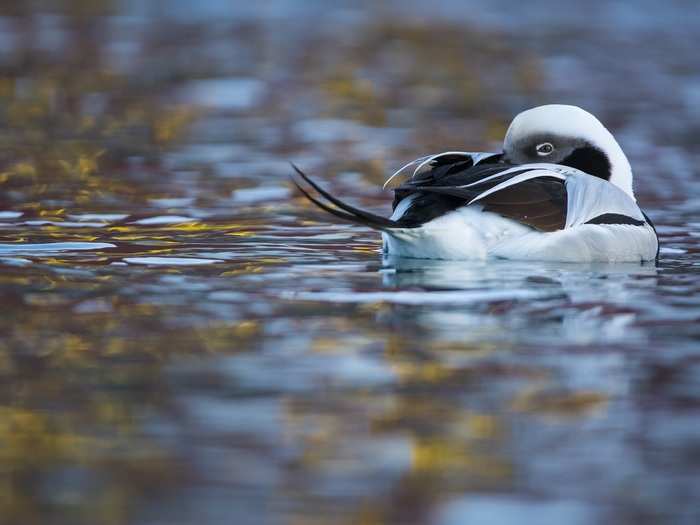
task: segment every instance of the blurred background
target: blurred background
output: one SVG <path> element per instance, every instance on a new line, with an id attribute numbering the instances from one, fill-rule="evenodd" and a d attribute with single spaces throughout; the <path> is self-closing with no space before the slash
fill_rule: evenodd
<path id="1" fill-rule="evenodd" d="M 700 8 L 696 2 L 514 1 L 176 0 L 4 0 L 0 6 L 0 457 L 0 524 L 436 523 L 442 525 L 469 523 L 697 523 L 700 518 L 700 261 L 700 142 Z M 614 133 L 633 164 L 639 201 L 657 224 L 663 244 L 659 266 L 575 266 L 382 261 L 377 233 L 330 221 L 293 193 L 288 178 L 291 160 L 355 203 L 388 214 L 390 200 L 380 185 L 391 172 L 418 156 L 448 150 L 498 150 L 510 119 L 523 109 L 545 103 L 577 104 L 597 115 Z"/>

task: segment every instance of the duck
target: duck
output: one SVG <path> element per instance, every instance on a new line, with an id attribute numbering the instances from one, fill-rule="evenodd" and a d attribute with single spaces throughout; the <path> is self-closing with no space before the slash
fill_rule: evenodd
<path id="1" fill-rule="evenodd" d="M 384 255 L 417 259 L 472 260 L 502 259 L 563 262 L 644 262 L 658 260 L 659 242 L 654 224 L 638 205 L 633 188 L 633 175 L 629 161 L 610 131 L 591 113 L 574 105 L 550 104 L 522 111 L 513 119 L 506 132 L 501 152 L 450 151 L 422 157 L 405 165 L 388 179 L 383 188 L 393 191 L 392 215 L 387 217 L 356 207 L 331 194 L 294 164 L 293 182 L 301 193 L 314 205 L 340 219 L 381 232 Z"/>

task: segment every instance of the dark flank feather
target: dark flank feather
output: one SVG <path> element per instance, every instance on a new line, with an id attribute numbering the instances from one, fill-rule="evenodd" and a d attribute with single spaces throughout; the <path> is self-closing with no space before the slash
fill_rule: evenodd
<path id="1" fill-rule="evenodd" d="M 495 192 L 478 200 L 484 211 L 492 212 L 511 219 L 540 231 L 547 232 L 563 229 L 566 223 L 567 205 L 566 187 L 563 180 L 553 177 L 543 176 L 524 181 Z M 493 176 L 514 166 L 501 163 L 481 164 L 465 169 L 458 169 L 458 163 L 447 170 L 443 164 L 436 170 L 424 174 L 420 179 L 410 181 L 396 189 L 394 207 L 406 197 L 417 192 L 442 195 L 445 201 L 443 206 L 453 209 L 466 205 L 488 190 L 518 175 L 531 171 L 530 167 L 515 171 L 502 176 Z M 435 217 L 432 210 L 426 209 L 423 223 Z M 414 218 L 420 211 L 416 209 L 411 211 Z"/>
<path id="2" fill-rule="evenodd" d="M 616 213 L 605 213 L 587 221 L 586 224 L 596 224 L 600 225 L 607 224 L 629 225 L 640 226 L 644 224 L 644 221 L 641 221 L 628 216 Z"/>
<path id="3" fill-rule="evenodd" d="M 548 232 L 560 230 L 565 227 L 567 214 L 567 199 L 566 188 L 563 180 L 552 177 L 538 177 L 509 187 L 491 194 L 480 201 L 484 206 L 484 211 L 492 212 L 529 226 L 539 231 Z"/>

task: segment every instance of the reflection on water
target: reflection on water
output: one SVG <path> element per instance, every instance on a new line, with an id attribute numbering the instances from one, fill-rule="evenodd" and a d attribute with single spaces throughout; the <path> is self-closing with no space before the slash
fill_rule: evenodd
<path id="1" fill-rule="evenodd" d="M 600 23 L 592 25 L 560 8 L 510 2 L 476 2 L 469 13 L 447 0 L 428 11 L 419 2 L 335 3 L 316 16 L 321 3 L 278 0 L 260 9 L 209 0 L 196 12 L 179 0 L 168 10 L 135 2 L 58 2 L 35 13 L 27 7 L 0 7 L 0 345 L 0 521 L 8 523 L 402 523 L 695 523 L 700 519 L 699 448 L 700 237 L 697 127 L 698 55 L 692 43 L 697 27 L 695 8 L 681 1 L 669 3 L 662 12 L 594 1 Z M 330 187 L 369 209 L 387 212 L 386 196 L 376 188 L 387 172 L 426 151 L 496 147 L 509 117 L 523 107 L 551 100 L 584 104 L 610 123 L 633 160 L 641 203 L 657 225 L 663 243 L 659 265 L 460 262 L 382 259 L 377 233 L 328 221 L 290 190 L 288 159 L 326 177 Z"/>

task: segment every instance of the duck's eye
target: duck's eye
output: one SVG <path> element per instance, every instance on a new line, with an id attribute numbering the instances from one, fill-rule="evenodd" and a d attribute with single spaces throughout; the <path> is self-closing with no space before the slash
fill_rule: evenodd
<path id="1" fill-rule="evenodd" d="M 540 156 L 546 156 L 552 153 L 554 149 L 553 144 L 547 142 L 537 145 L 536 150 L 537 154 Z"/>

